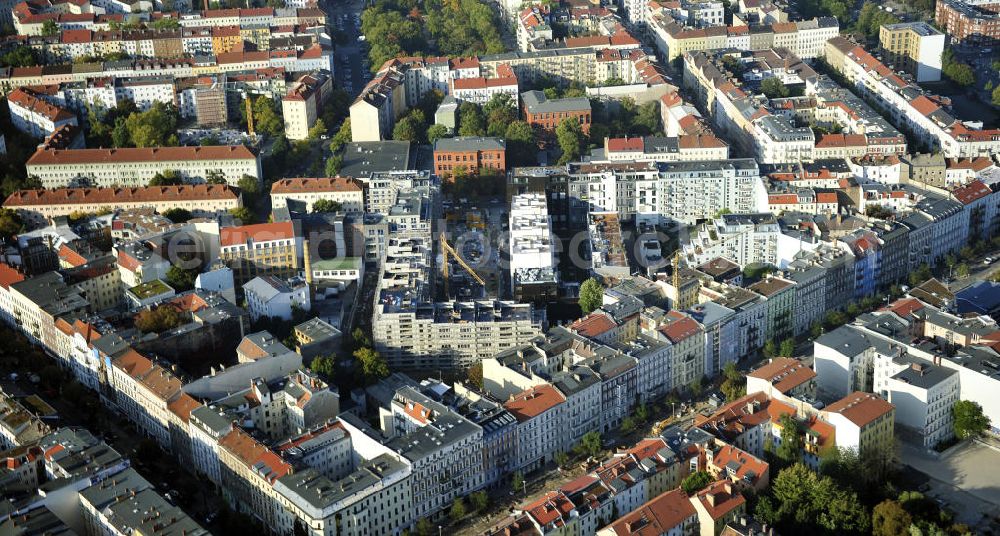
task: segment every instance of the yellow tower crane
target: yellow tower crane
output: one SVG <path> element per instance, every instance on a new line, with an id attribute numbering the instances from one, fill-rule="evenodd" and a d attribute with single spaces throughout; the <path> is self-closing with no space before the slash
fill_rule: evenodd
<path id="1" fill-rule="evenodd" d="M 442 249 L 443 259 L 443 272 L 445 284 L 447 287 L 449 275 L 449 263 L 448 259 L 449 253 L 453 256 L 461 267 L 466 271 L 482 286 L 486 288 L 486 283 L 461 257 L 458 253 L 447 241 L 443 232 L 438 239 Z"/>

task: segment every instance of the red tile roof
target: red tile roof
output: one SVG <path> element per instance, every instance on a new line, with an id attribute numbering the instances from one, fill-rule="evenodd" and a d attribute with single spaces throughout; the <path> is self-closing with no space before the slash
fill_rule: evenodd
<path id="1" fill-rule="evenodd" d="M 168 162 L 195 160 L 229 160 L 256 159 L 254 153 L 244 145 L 231 146 L 164 147 L 150 148 L 85 149 L 55 150 L 38 150 L 29 158 L 27 165 L 104 164 L 159 161 Z"/>
<path id="2" fill-rule="evenodd" d="M 908 318 L 911 314 L 924 308 L 925 306 L 923 302 L 915 298 L 904 298 L 895 301 L 887 307 L 881 310 L 885 310 L 890 311 L 904 318 Z"/>
<path id="3" fill-rule="evenodd" d="M 596 312 L 576 321 L 568 327 L 569 329 L 585 337 L 596 337 L 616 328 L 617 324 L 607 315 L 600 312 Z"/>
<path id="4" fill-rule="evenodd" d="M 243 463 L 264 478 L 269 484 L 273 484 L 276 480 L 291 473 L 292 469 L 291 465 L 285 462 L 276 454 L 239 429 L 235 429 L 220 440 L 219 444 Z"/>
<path id="5" fill-rule="evenodd" d="M 606 528 L 618 536 L 657 536 L 681 531 L 674 531 L 691 518 L 698 516 L 687 495 L 680 488 L 663 493 L 615 521 Z"/>
<path id="6" fill-rule="evenodd" d="M 928 116 L 939 108 L 937 104 L 930 100 L 927 96 L 922 95 L 910 101 L 910 104 L 913 108 L 924 116 Z"/>
<path id="7" fill-rule="evenodd" d="M 4 202 L 4 206 L 11 207 L 46 205 L 101 204 L 117 204 L 174 201 L 196 201 L 214 199 L 237 199 L 238 195 L 235 189 L 227 185 L 205 184 L 166 186 L 87 188 L 62 188 L 47 190 L 19 190 L 11 194 Z"/>
<path id="8" fill-rule="evenodd" d="M 0 262 L 0 284 L 4 289 L 8 289 L 12 284 L 20 282 L 25 279 L 24 275 L 20 272 L 6 263 Z"/>
<path id="9" fill-rule="evenodd" d="M 271 193 L 324 192 L 363 192 L 363 185 L 356 179 L 344 177 L 334 177 L 332 178 L 298 178 L 282 179 L 272 184 Z"/>
<path id="10" fill-rule="evenodd" d="M 878 418 L 893 411 L 895 406 L 873 393 L 854 392 L 824 408 L 826 412 L 841 414 L 860 428 L 862 428 Z"/>
<path id="11" fill-rule="evenodd" d="M 815 378 L 816 374 L 812 369 L 797 359 L 781 357 L 774 359 L 769 363 L 751 372 L 746 376 L 769 381 L 780 393 L 785 393 Z"/>
<path id="12" fill-rule="evenodd" d="M 231 227 L 227 227 L 220 229 L 220 243 L 222 247 L 246 244 L 248 241 L 261 242 L 289 239 L 295 238 L 295 232 L 293 222 L 276 222 L 274 223 L 269 223 Z"/>
<path id="13" fill-rule="evenodd" d="M 725 142 L 713 135 L 696 134 L 692 135 L 684 135 L 678 136 L 678 144 L 681 149 L 708 148 L 719 148 L 728 147 Z"/>
<path id="14" fill-rule="evenodd" d="M 725 481 L 717 481 L 696 494 L 696 498 L 706 510 L 713 520 L 718 521 L 734 510 L 745 504 L 746 501 L 740 493 L 735 491 L 730 483 Z"/>
<path id="15" fill-rule="evenodd" d="M 186 423 L 189 421 L 190 415 L 193 410 L 201 406 L 202 404 L 186 393 L 183 393 L 173 401 L 168 404 L 168 409 Z"/>
<path id="16" fill-rule="evenodd" d="M 565 397 L 549 383 L 532 387 L 512 396 L 508 401 L 504 403 L 504 407 L 521 422 L 529 420 L 566 401 Z"/>
<path id="17" fill-rule="evenodd" d="M 691 317 L 686 316 L 659 328 L 659 330 L 667 339 L 676 344 L 692 336 L 701 331 L 701 325 Z"/>
<path id="18" fill-rule="evenodd" d="M 642 137 L 636 137 L 630 138 L 627 137 L 623 138 L 610 138 L 608 141 L 608 150 L 612 152 L 636 151 L 641 152 L 644 150 L 644 143 Z"/>
<path id="19" fill-rule="evenodd" d="M 731 478 L 739 480 L 748 479 L 752 484 L 756 484 L 760 478 L 769 473 L 769 464 L 762 460 L 734 446 L 726 444 L 713 454 L 712 465 L 723 471 Z M 735 474 L 729 475 L 727 469 L 732 466 L 735 470 Z"/>
<path id="20" fill-rule="evenodd" d="M 556 527 L 563 526 L 575 507 L 571 501 L 561 491 L 550 491 L 534 502 L 526 505 L 523 509 L 527 515 L 534 519 L 537 524 L 543 527 L 549 526 Z"/>
<path id="21" fill-rule="evenodd" d="M 7 95 L 8 102 L 14 104 L 43 116 L 53 122 L 60 122 L 69 120 L 75 118 L 75 115 L 67 110 L 52 104 L 39 97 L 33 92 L 24 88 L 17 88 Z"/>
<path id="22" fill-rule="evenodd" d="M 952 195 L 956 200 L 964 205 L 968 205 L 993 193 L 990 187 L 978 180 L 974 180 L 966 185 L 956 188 L 952 191 Z"/>

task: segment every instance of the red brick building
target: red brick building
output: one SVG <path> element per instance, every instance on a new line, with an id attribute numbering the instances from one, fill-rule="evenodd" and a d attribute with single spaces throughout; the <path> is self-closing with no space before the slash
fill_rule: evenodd
<path id="1" fill-rule="evenodd" d="M 542 91 L 530 91 L 522 93 L 523 111 L 526 121 L 545 135 L 554 135 L 557 127 L 566 118 L 575 118 L 579 121 L 583 133 L 588 136 L 592 120 L 592 112 L 589 99 L 581 97 L 577 98 L 548 99 Z"/>
<path id="2" fill-rule="evenodd" d="M 434 147 L 434 173 L 440 177 L 445 178 L 453 176 L 456 169 L 464 169 L 467 174 L 475 174 L 481 169 L 496 171 L 498 175 L 506 172 L 506 146 L 503 140 L 491 137 L 457 137 L 455 138 L 442 138 L 436 141 Z"/>
<path id="3" fill-rule="evenodd" d="M 992 46 L 1000 44 L 1000 1 L 988 2 L 981 1 L 969 2 L 961 0 L 940 0 L 936 3 L 935 16 L 935 21 L 950 37 L 953 42 L 969 47 Z"/>

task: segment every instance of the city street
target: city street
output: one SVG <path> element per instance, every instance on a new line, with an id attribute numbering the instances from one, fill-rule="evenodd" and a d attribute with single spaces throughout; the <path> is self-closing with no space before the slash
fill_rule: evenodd
<path id="1" fill-rule="evenodd" d="M 997 523 L 996 514 L 1000 506 L 1000 452 L 977 442 L 965 442 L 940 455 L 926 451 L 921 447 L 901 440 L 899 455 L 902 463 L 925 474 L 929 479 L 926 494 L 941 506 L 955 513 L 956 521 L 967 524 L 983 534 Z"/>
<path id="2" fill-rule="evenodd" d="M 367 58 L 367 47 L 365 43 L 358 40 L 360 36 L 360 16 L 367 3 L 362 0 L 352 0 L 347 2 L 328 0 L 322 0 L 319 5 L 327 15 L 327 23 L 331 36 L 335 41 L 335 77 L 337 85 L 353 97 L 357 95 L 371 78 L 371 74 Z M 336 42 L 339 34 L 341 42 Z"/>

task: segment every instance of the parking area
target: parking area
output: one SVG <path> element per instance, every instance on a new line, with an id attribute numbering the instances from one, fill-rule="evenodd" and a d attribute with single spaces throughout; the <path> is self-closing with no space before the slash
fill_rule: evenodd
<path id="1" fill-rule="evenodd" d="M 1000 509 L 1000 451 L 976 442 L 966 442 L 946 452 L 940 457 L 912 444 L 903 442 L 900 446 L 900 461 L 928 477 L 927 483 L 923 487 L 925 495 L 937 501 L 939 505 L 953 512 L 958 522 L 966 523 L 981 533 L 998 528 L 998 513 Z"/>

